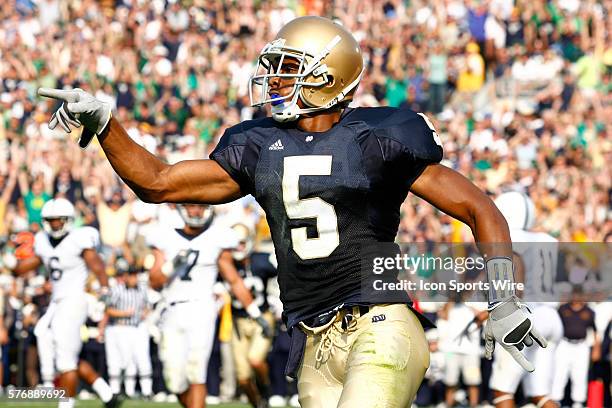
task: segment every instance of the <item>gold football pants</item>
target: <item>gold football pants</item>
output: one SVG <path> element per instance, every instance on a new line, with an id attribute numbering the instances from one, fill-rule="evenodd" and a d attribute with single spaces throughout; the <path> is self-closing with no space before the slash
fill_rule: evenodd
<path id="1" fill-rule="evenodd" d="M 253 373 L 251 367 L 251 363 L 258 363 L 265 362 L 272 344 L 272 339 L 265 337 L 259 324 L 254 320 L 250 318 L 237 318 L 234 322 L 236 326 L 233 331 L 232 342 L 232 347 L 237 376 L 238 380 L 247 380 L 252 377 Z M 272 329 L 274 328 L 274 318 L 270 312 L 266 312 L 262 314 Z"/>
<path id="2" fill-rule="evenodd" d="M 307 335 L 304 357 L 298 373 L 298 383 L 299 401 L 302 408 L 330 408 L 334 407 L 351 408 L 393 407 L 402 408 L 411 406 L 429 364 L 429 350 L 422 326 L 414 313 L 405 304 L 373 305 L 366 314 L 360 315 L 358 307 L 340 311 L 329 324 L 313 329 L 300 322 L 300 327 Z"/>

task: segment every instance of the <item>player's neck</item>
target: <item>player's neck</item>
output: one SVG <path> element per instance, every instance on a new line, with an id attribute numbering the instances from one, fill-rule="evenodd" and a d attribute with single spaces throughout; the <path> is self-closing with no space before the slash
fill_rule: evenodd
<path id="1" fill-rule="evenodd" d="M 570 308 L 575 311 L 581 310 L 584 306 L 585 305 L 581 302 L 572 301 L 571 303 L 570 301 Z"/>
<path id="2" fill-rule="evenodd" d="M 203 227 L 199 227 L 197 228 L 186 225 L 185 225 L 183 229 L 184 233 L 190 236 L 192 236 L 199 235 L 204 229 Z"/>
<path id="3" fill-rule="evenodd" d="M 310 115 L 301 116 L 296 123 L 297 128 L 305 132 L 325 132 L 332 128 L 340 119 L 342 112 L 341 108 L 336 110 L 320 112 Z"/>

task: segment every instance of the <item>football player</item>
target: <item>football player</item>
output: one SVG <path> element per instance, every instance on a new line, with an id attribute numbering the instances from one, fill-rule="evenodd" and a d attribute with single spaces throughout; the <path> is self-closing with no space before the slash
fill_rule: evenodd
<path id="1" fill-rule="evenodd" d="M 206 396 L 206 373 L 215 334 L 215 323 L 218 311 L 213 293 L 213 287 L 217 279 L 217 272 L 230 286 L 232 292 L 245 308 L 249 316 L 269 331 L 268 325 L 234 266 L 231 250 L 237 246 L 236 238 L 231 229 L 213 225 L 214 211 L 209 205 L 186 204 L 177 206 L 185 225 L 182 229 L 159 230 L 157 235 L 148 237 L 148 245 L 153 248 L 154 261 L 149 273 L 151 287 L 162 290 L 166 309 L 163 313 L 161 327 L 160 359 L 163 363 L 165 380 L 168 390 L 177 395 L 183 407 L 196 408 L 204 407 Z"/>
<path id="2" fill-rule="evenodd" d="M 233 251 L 233 255 L 236 267 L 246 286 L 251 292 L 255 302 L 261 311 L 264 319 L 268 322 L 270 330 L 266 332 L 251 319 L 240 302 L 236 299 L 232 299 L 232 315 L 234 319 L 232 346 L 238 384 L 245 392 L 251 404 L 255 407 L 262 405 L 262 399 L 267 400 L 269 392 L 269 371 L 266 359 L 272 343 L 272 332 L 274 325 L 274 317 L 270 311 L 267 298 L 267 292 L 268 280 L 276 275 L 276 271 L 269 261 L 269 254 L 261 253 L 252 253 L 253 247 L 253 238 L 251 230 L 244 224 L 238 223 L 232 227 L 239 240 L 238 247 Z M 260 394 L 257 386 L 262 389 Z M 254 373 L 257 381 L 253 380 Z"/>
<path id="3" fill-rule="evenodd" d="M 557 303 L 553 303 L 553 287 L 557 265 L 558 251 L 558 241 L 547 233 L 530 231 L 535 223 L 535 206 L 529 197 L 519 192 L 502 193 L 494 202 L 508 221 L 517 267 L 517 279 L 524 282 L 523 298 L 532 310 L 534 323 L 548 342 L 548 348 L 530 348 L 525 351 L 526 356 L 539 368 L 534 373 L 526 373 L 504 349 L 496 350 L 490 386 L 494 391 L 494 403 L 497 408 L 511 408 L 515 406 L 514 395 L 521 382 L 523 383 L 523 393 L 539 408 L 554 408 L 558 405 L 551 399 L 553 381 L 555 373 L 555 351 L 563 335 L 563 325 L 556 309 Z"/>
<path id="4" fill-rule="evenodd" d="M 290 21 L 260 53 L 258 70 L 250 81 L 251 101 L 254 106 L 271 106 L 272 117 L 246 121 L 228 128 L 208 160 L 191 160 L 169 165 L 135 144 L 112 114 L 110 106 L 81 89 L 69 90 L 40 89 L 38 94 L 64 102 L 52 116 L 49 127 L 61 126 L 67 131 L 84 126 L 79 145 L 86 146 L 95 134 L 115 171 L 144 202 L 172 202 L 225 203 L 251 193 L 266 212 L 274 243 L 285 318 L 293 341 L 286 373 L 296 377 L 302 407 L 344 406 L 409 406 L 429 364 L 428 347 L 422 326 L 430 324 L 413 310 L 407 293 L 382 294 L 362 289 L 372 277 L 361 273 L 362 249 L 393 242 L 400 222 L 400 206 L 410 191 L 470 227 L 485 257 L 489 280 L 513 283 L 512 251 L 507 223 L 490 199 L 462 175 L 440 164 L 443 146 L 428 117 L 404 108 L 348 108 L 363 73 L 365 63 L 358 43 L 345 28 L 324 17 L 305 16 Z M 489 293 L 490 310 L 488 350 L 496 340 L 530 372 L 535 369 L 518 350 L 524 345 L 545 344 L 514 294 L 513 285 L 505 284 L 502 291 L 497 284 Z"/>
<path id="5" fill-rule="evenodd" d="M 79 355 L 82 344 L 80 331 L 87 318 L 87 302 L 85 286 L 89 271 L 93 272 L 102 286 L 101 293 L 108 294 L 108 280 L 103 262 L 96 251 L 100 243 L 98 231 L 91 227 L 72 228 L 75 212 L 73 205 L 67 199 L 57 198 L 46 202 L 42 208 L 43 230 L 35 234 L 34 247 L 34 256 L 26 259 L 9 261 L 9 268 L 18 274 L 23 274 L 44 265 L 48 272 L 52 286 L 51 303 L 47 311 L 40 319 L 35 330 L 40 341 L 41 361 L 53 362 L 55 370 L 59 372 L 59 387 L 65 389 L 69 400 L 59 403 L 60 408 L 73 408 L 79 376 L 88 382 L 108 407 L 118 406 L 121 402 L 113 394 L 109 386 L 93 369 L 87 362 L 79 362 Z"/>

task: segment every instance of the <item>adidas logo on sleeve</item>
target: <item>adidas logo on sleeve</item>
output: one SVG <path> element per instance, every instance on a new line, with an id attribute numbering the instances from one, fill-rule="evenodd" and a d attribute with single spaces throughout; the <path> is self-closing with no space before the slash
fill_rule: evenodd
<path id="1" fill-rule="evenodd" d="M 275 143 L 270 146 L 269 145 L 269 150 L 283 150 L 284 148 L 284 147 L 280 139 L 278 139 Z"/>

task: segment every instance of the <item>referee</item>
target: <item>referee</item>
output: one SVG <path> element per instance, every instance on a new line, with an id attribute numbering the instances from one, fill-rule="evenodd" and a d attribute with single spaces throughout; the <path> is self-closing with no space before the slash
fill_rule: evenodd
<path id="1" fill-rule="evenodd" d="M 117 285 L 112 287 L 106 313 L 109 317 L 109 331 L 107 331 L 107 362 L 111 386 L 114 392 L 119 391 L 120 387 L 119 379 L 121 370 L 125 370 L 125 394 L 132 399 L 135 395 L 136 375 L 140 376 L 140 387 L 143 397 L 148 398 L 152 395 L 152 370 L 149 352 L 149 337 L 144 320 L 148 311 L 147 290 L 146 286 L 139 284 L 138 271 L 131 266 L 125 267 L 116 268 L 124 273 L 118 273 Z"/>
<path id="2" fill-rule="evenodd" d="M 592 357 L 599 354 L 601 345 L 596 331 L 594 311 L 584 302 L 581 288 L 575 288 L 573 298 L 569 303 L 561 305 L 558 311 L 564 327 L 564 336 L 557 348 L 556 353 L 555 375 L 553 383 L 552 398 L 559 402 L 563 400 L 568 379 L 571 379 L 572 385 L 571 397 L 574 407 L 587 406 L 588 372 Z M 597 352 L 591 353 L 591 346 Z"/>

